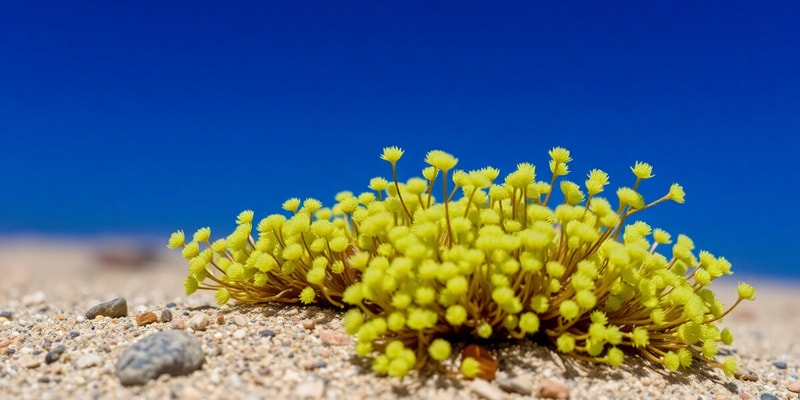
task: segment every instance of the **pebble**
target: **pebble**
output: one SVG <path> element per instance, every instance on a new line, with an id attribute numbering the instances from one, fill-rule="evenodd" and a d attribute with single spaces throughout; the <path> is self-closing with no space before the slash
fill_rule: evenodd
<path id="1" fill-rule="evenodd" d="M 319 334 L 320 339 L 325 343 L 335 346 L 342 346 L 346 344 L 348 340 L 348 336 L 344 333 L 332 330 L 322 330 Z"/>
<path id="2" fill-rule="evenodd" d="M 787 366 L 786 362 L 782 361 L 777 361 L 773 363 L 774 366 L 779 369 L 786 369 L 787 367 Z"/>
<path id="3" fill-rule="evenodd" d="M 117 362 L 115 370 L 117 376 L 123 385 L 141 385 L 152 379 L 156 378 L 162 374 L 168 374 L 174 376 L 186 375 L 200 368 L 204 361 L 204 357 L 201 342 L 191 334 L 177 330 L 167 330 L 149 335 L 139 340 L 123 351 Z"/>
<path id="4" fill-rule="evenodd" d="M 763 393 L 759 398 L 761 400 L 780 400 L 775 395 L 767 393 Z"/>
<path id="5" fill-rule="evenodd" d="M 71 339 L 73 339 L 81 335 L 80 334 L 80 333 L 76 331 L 70 331 L 68 334 Z"/>
<path id="6" fill-rule="evenodd" d="M 537 391 L 537 395 L 542 398 L 559 399 L 568 399 L 570 396 L 570 389 L 566 386 L 556 381 L 546 378 L 541 380 Z"/>
<path id="7" fill-rule="evenodd" d="M 795 381 L 786 385 L 787 390 L 792 391 L 790 392 L 800 393 L 800 381 Z"/>
<path id="8" fill-rule="evenodd" d="M 44 302 L 46 298 L 46 294 L 42 291 L 38 291 L 31 294 L 26 295 L 22 298 L 22 302 L 24 306 L 31 306 L 40 304 Z"/>
<path id="9" fill-rule="evenodd" d="M 527 396 L 534 392 L 535 386 L 534 380 L 527 376 L 519 375 L 496 380 L 496 384 L 503 390 L 510 393 L 515 393 Z"/>
<path id="10" fill-rule="evenodd" d="M 321 380 L 317 380 L 313 381 L 309 381 L 301 383 L 297 385 L 294 391 L 292 398 L 299 399 L 318 399 L 324 397 L 325 387 L 325 383 Z"/>
<path id="11" fill-rule="evenodd" d="M 247 318 L 242 315 L 236 315 L 233 319 L 235 325 L 240 326 L 238 327 L 243 327 L 248 325 L 248 321 Z"/>
<path id="12" fill-rule="evenodd" d="M 210 323 L 210 319 L 207 315 L 202 313 L 198 313 L 189 319 L 188 324 L 189 327 L 196 331 L 203 331 L 207 328 Z"/>
<path id="13" fill-rule="evenodd" d="M 170 302 L 166 304 L 166 307 L 169 308 L 175 308 L 177 306 L 175 302 Z"/>
<path id="14" fill-rule="evenodd" d="M 179 318 L 172 321 L 172 327 L 175 329 L 182 330 L 186 329 L 186 322 L 183 318 Z"/>
<path id="15" fill-rule="evenodd" d="M 244 329 L 238 329 L 233 333 L 233 337 L 236 339 L 243 339 L 246 335 L 247 331 Z"/>
<path id="16" fill-rule="evenodd" d="M 59 344 L 59 345 L 52 349 L 46 354 L 45 358 L 45 362 L 46 364 L 50 364 L 58 360 L 63 352 L 66 350 L 66 346 L 62 344 Z"/>
<path id="17" fill-rule="evenodd" d="M 151 324 L 157 322 L 158 319 L 154 312 L 145 312 L 137 315 L 136 320 L 137 327 L 138 326 L 143 326 Z"/>
<path id="18" fill-rule="evenodd" d="M 29 355 L 25 355 L 19 359 L 20 364 L 24 367 L 30 369 L 39 367 L 41 364 L 41 362 L 39 358 Z"/>
<path id="19" fill-rule="evenodd" d="M 125 298 L 119 297 L 110 301 L 98 304 L 90 308 L 86 313 L 86 319 L 93 319 L 99 316 L 105 316 L 113 318 L 126 317 L 128 312 L 127 309 L 127 303 Z"/>
<path id="20" fill-rule="evenodd" d="M 0 318 L 4 318 L 10 320 L 13 318 L 13 313 L 10 311 L 4 311 L 0 312 Z"/>
<path id="21" fill-rule="evenodd" d="M 269 329 L 264 329 L 259 332 L 259 335 L 263 337 L 274 337 L 276 334 L 273 330 Z"/>
<path id="22" fill-rule="evenodd" d="M 165 323 L 168 322 L 172 321 L 172 314 L 169 309 L 164 309 L 166 310 L 163 310 L 160 317 L 160 321 Z"/>
<path id="23" fill-rule="evenodd" d="M 75 362 L 75 366 L 79 369 L 83 369 L 95 366 L 102 363 L 103 360 L 101 356 L 93 353 L 85 354 L 78 358 Z"/>
<path id="24" fill-rule="evenodd" d="M 469 390 L 481 397 L 490 400 L 501 400 L 506 398 L 506 394 L 501 390 L 498 387 L 494 386 L 487 381 L 482 379 L 476 379 L 471 382 L 469 386 Z"/>
<path id="25" fill-rule="evenodd" d="M 310 319 L 305 319 L 301 322 L 303 327 L 303 328 L 309 330 L 314 330 L 315 328 L 315 321 Z"/>

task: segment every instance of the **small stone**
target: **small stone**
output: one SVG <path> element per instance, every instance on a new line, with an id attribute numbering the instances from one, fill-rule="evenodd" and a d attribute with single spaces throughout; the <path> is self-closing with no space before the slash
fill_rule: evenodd
<path id="1" fill-rule="evenodd" d="M 233 337 L 236 339 L 242 339 L 246 336 L 247 332 L 245 329 L 238 329 L 233 333 Z"/>
<path id="2" fill-rule="evenodd" d="M 59 345 L 52 349 L 46 354 L 45 358 L 45 362 L 46 364 L 50 364 L 58 360 L 63 352 L 66 350 L 66 346 L 62 344 L 59 344 Z"/>
<path id="3" fill-rule="evenodd" d="M 327 343 L 333 346 L 341 346 L 346 344 L 348 340 L 347 335 L 341 332 L 332 330 L 322 330 L 319 334 L 320 339 L 325 343 Z"/>
<path id="4" fill-rule="evenodd" d="M 202 313 L 198 313 L 188 320 L 188 326 L 196 331 L 203 331 L 207 328 L 210 323 L 210 319 L 207 315 Z"/>
<path id="5" fill-rule="evenodd" d="M 165 323 L 168 322 L 172 321 L 172 314 L 170 310 L 166 309 L 161 312 L 160 321 Z"/>
<path id="6" fill-rule="evenodd" d="M 157 316 L 152 312 L 145 312 L 137 315 L 136 320 L 137 326 L 143 326 L 151 324 L 157 322 Z"/>
<path id="7" fill-rule="evenodd" d="M 176 307 L 176 303 L 172 302 L 170 302 L 166 304 L 166 307 L 169 308 L 174 308 Z"/>
<path id="8" fill-rule="evenodd" d="M 786 385 L 787 390 L 792 391 L 790 392 L 800 393 L 800 381 L 795 381 Z"/>
<path id="9" fill-rule="evenodd" d="M 534 392 L 535 387 L 535 383 L 531 377 L 519 375 L 496 380 L 496 383 L 501 389 L 509 393 L 515 393 L 527 396 Z"/>
<path id="10" fill-rule="evenodd" d="M 292 398 L 299 399 L 318 399 L 324 396 L 325 389 L 325 385 L 324 381 L 320 380 L 313 381 L 309 381 L 300 383 L 295 389 Z"/>
<path id="11" fill-rule="evenodd" d="M 71 331 L 67 333 L 71 339 L 75 339 L 76 337 L 80 336 L 80 333 L 76 331 Z"/>
<path id="12" fill-rule="evenodd" d="M 248 321 L 247 318 L 242 315 L 236 315 L 233 319 L 235 325 L 240 326 L 238 327 L 243 327 L 248 325 Z"/>
<path id="13" fill-rule="evenodd" d="M 777 361 L 773 363 L 774 366 L 779 369 L 786 369 L 787 367 L 787 366 L 786 362 L 782 361 Z"/>
<path id="14" fill-rule="evenodd" d="M 48 383 L 50 382 L 50 378 L 47 376 L 39 376 L 41 377 L 37 378 L 37 381 L 41 383 Z"/>
<path id="15" fill-rule="evenodd" d="M 216 318 L 216 324 L 218 325 L 222 325 L 226 322 L 225 321 L 224 315 L 220 314 L 218 314 Z"/>
<path id="16" fill-rule="evenodd" d="M 570 393 L 570 389 L 566 386 L 560 383 L 547 378 L 540 381 L 537 393 L 538 396 L 543 398 L 558 399 L 569 399 Z"/>
<path id="17" fill-rule="evenodd" d="M 483 398 L 490 400 L 501 400 L 505 398 L 506 394 L 501 390 L 498 387 L 494 386 L 487 381 L 482 379 L 475 379 L 470 383 L 469 388 L 474 393 Z"/>
<path id="18" fill-rule="evenodd" d="M 13 313 L 10 311 L 1 311 L 0 314 L 0 318 L 4 318 L 10 320 L 13 318 Z"/>
<path id="19" fill-rule="evenodd" d="M 101 356 L 96 354 L 91 353 L 89 354 L 85 354 L 78 358 L 75 362 L 75 366 L 79 369 L 83 369 L 95 366 L 102 363 L 103 360 Z"/>
<path id="20" fill-rule="evenodd" d="M 46 298 L 45 292 L 40 291 L 30 294 L 26 295 L 22 298 L 22 302 L 24 306 L 32 306 L 40 304 L 44 302 Z"/>
<path id="21" fill-rule="evenodd" d="M 302 322 L 302 326 L 307 330 L 314 330 L 315 328 L 315 321 L 310 319 L 304 319 Z"/>
<path id="22" fill-rule="evenodd" d="M 40 359 L 36 357 L 28 355 L 25 355 L 18 360 L 23 367 L 31 369 L 39 367 L 41 363 Z"/>
<path id="23" fill-rule="evenodd" d="M 116 374 L 123 385 L 141 385 L 164 374 L 175 376 L 187 375 L 201 367 L 204 361 L 204 356 L 202 346 L 199 340 L 192 335 L 180 330 L 168 330 L 149 335 L 139 340 L 123 351 L 116 365 Z"/>
<path id="24" fill-rule="evenodd" d="M 92 307 L 86 313 L 86 318 L 91 320 L 99 316 L 105 316 L 115 318 L 126 317 L 128 312 L 126 298 L 119 297 L 107 302 L 102 303 Z"/>
<path id="25" fill-rule="evenodd" d="M 269 329 L 264 329 L 259 332 L 259 335 L 263 337 L 274 337 L 276 334 L 273 330 Z"/>
<path id="26" fill-rule="evenodd" d="M 763 393 L 759 398 L 761 399 L 759 400 L 780 400 L 775 395 L 767 393 Z"/>
<path id="27" fill-rule="evenodd" d="M 172 321 L 172 327 L 175 329 L 182 330 L 186 329 L 186 322 L 183 318 L 179 318 Z"/>
<path id="28" fill-rule="evenodd" d="M 321 360 L 316 362 L 315 367 L 319 369 L 328 367 L 327 366 L 327 362 L 323 360 Z"/>

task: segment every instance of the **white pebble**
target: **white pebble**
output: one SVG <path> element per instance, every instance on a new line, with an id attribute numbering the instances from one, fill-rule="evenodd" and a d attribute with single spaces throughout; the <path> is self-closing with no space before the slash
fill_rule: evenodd
<path id="1" fill-rule="evenodd" d="M 501 400 L 505 398 L 506 394 L 502 390 L 486 381 L 482 379 L 474 379 L 469 386 L 470 390 L 480 396 L 489 400 Z"/>
<path id="2" fill-rule="evenodd" d="M 91 353 L 93 354 L 85 354 L 80 357 L 75 361 L 75 365 L 78 369 L 82 369 L 91 367 L 100 364 L 103 360 L 101 356 Z"/>
<path id="3" fill-rule="evenodd" d="M 190 318 L 188 322 L 189 327 L 196 331 L 202 331 L 208 327 L 210 320 L 208 316 L 202 313 L 199 313 Z"/>
<path id="4" fill-rule="evenodd" d="M 238 329 L 234 332 L 233 337 L 236 339 L 242 339 L 246 336 L 246 332 L 247 333 L 245 329 Z"/>
<path id="5" fill-rule="evenodd" d="M 80 323 L 85 321 L 86 320 L 84 316 L 82 315 L 77 315 L 76 318 L 76 322 Z"/>
<path id="6" fill-rule="evenodd" d="M 312 381 L 304 382 L 298 385 L 295 389 L 293 398 L 302 399 L 318 399 L 323 397 L 325 389 L 325 384 L 322 380 Z"/>

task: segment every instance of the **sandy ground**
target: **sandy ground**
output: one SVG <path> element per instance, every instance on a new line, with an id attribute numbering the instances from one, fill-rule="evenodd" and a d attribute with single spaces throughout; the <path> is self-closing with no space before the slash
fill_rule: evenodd
<path id="1" fill-rule="evenodd" d="M 531 343 L 499 344 L 492 349 L 499 360 L 499 380 L 489 384 L 424 371 L 399 379 L 377 377 L 368 371 L 368 365 L 353 356 L 352 339 L 343 334 L 339 313 L 324 308 L 269 305 L 216 308 L 210 294 L 184 296 L 182 285 L 186 266 L 178 254 L 158 250 L 144 254 L 126 242 L 106 241 L 102 247 L 88 242 L 30 238 L 5 240 L 0 243 L 0 311 L 12 312 L 11 318 L 0 317 L 0 399 L 127 399 L 131 398 L 232 399 L 295 398 L 365 399 L 426 398 L 434 399 L 531 398 L 501 390 L 498 381 L 515 379 L 534 394 L 543 381 L 550 380 L 568 387 L 572 399 L 768 399 L 799 398 L 786 387 L 798 383 L 800 348 L 793 343 L 800 335 L 800 314 L 796 305 L 800 287 L 778 282 L 756 281 L 757 301 L 742 305 L 722 323 L 734 332 L 734 346 L 722 349 L 739 357 L 741 371 L 754 375 L 756 380 L 727 379 L 714 370 L 672 374 L 650 368 L 642 360 L 629 358 L 626 366 L 614 369 L 571 361 Z M 162 377 L 141 387 L 122 387 L 113 372 L 120 353 L 134 341 L 150 333 L 179 326 L 197 314 L 205 314 L 212 323 L 203 332 L 186 329 L 202 341 L 206 359 L 202 369 L 184 377 Z M 82 316 L 91 306 L 121 296 L 128 300 L 129 317 L 87 320 Z M 137 327 L 136 314 L 151 311 L 159 316 L 163 310 L 170 310 L 174 320 Z M 719 286 L 720 298 L 728 305 L 735 297 L 735 278 Z M 44 363 L 45 354 L 60 343 L 68 348 L 55 363 Z M 785 361 L 785 369 L 773 364 Z"/>

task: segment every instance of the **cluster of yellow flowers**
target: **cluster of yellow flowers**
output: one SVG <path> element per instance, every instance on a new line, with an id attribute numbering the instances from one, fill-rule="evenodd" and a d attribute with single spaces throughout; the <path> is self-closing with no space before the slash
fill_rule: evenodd
<path id="1" fill-rule="evenodd" d="M 342 319 L 347 333 L 357 336 L 356 353 L 371 358 L 374 372 L 399 377 L 430 362 L 439 363 L 451 358 L 451 339 L 469 337 L 484 339 L 524 338 L 535 335 L 549 342 L 559 351 L 585 361 L 621 365 L 627 353 L 637 353 L 672 370 L 688 367 L 695 360 L 720 368 L 729 376 L 737 371 L 735 359 L 715 360 L 719 343 L 731 344 L 732 336 L 727 329 L 720 330 L 716 324 L 741 301 L 754 298 L 754 287 L 740 282 L 737 301 L 727 310 L 708 287 L 715 278 L 731 273 L 731 263 L 702 249 L 696 255 L 693 241 L 679 234 L 673 244 L 671 234 L 640 221 L 626 223 L 633 214 L 665 201 L 684 202 L 684 189 L 675 182 L 664 196 L 649 202 L 637 191 L 641 182 L 653 176 L 651 165 L 637 161 L 631 169 L 636 178 L 632 186 L 616 189 L 617 208 L 601 195 L 608 183 L 608 174 L 596 169 L 589 172 L 583 188 L 577 183 L 557 178 L 569 174 L 570 151 L 557 147 L 549 151 L 551 180 L 537 182 L 535 165 L 522 163 L 498 183 L 499 170 L 491 167 L 470 171 L 454 170 L 459 159 L 438 149 L 427 153 L 422 176 L 399 182 L 396 165 L 404 150 L 387 146 L 380 157 L 391 164 L 392 179 L 372 178 L 365 193 L 339 192 L 334 206 L 328 209 L 315 199 L 289 199 L 282 207 L 292 215 L 272 214 L 257 223 L 258 239 L 252 237 L 253 211 L 240 213 L 234 233 L 210 243 L 210 229 L 202 228 L 186 243 L 182 230 L 171 235 L 168 248 L 181 248 L 191 271 L 184 284 L 188 294 L 198 289 L 216 290 L 216 300 L 223 305 L 231 298 L 242 302 L 316 302 L 349 308 Z M 462 374 L 470 378 L 480 372 L 475 359 L 466 356 L 461 365 Z M 551 208 L 549 204 L 556 186 L 563 195 L 563 203 Z M 670 257 L 655 250 L 672 243 Z M 441 201 L 433 192 L 439 182 Z"/>

